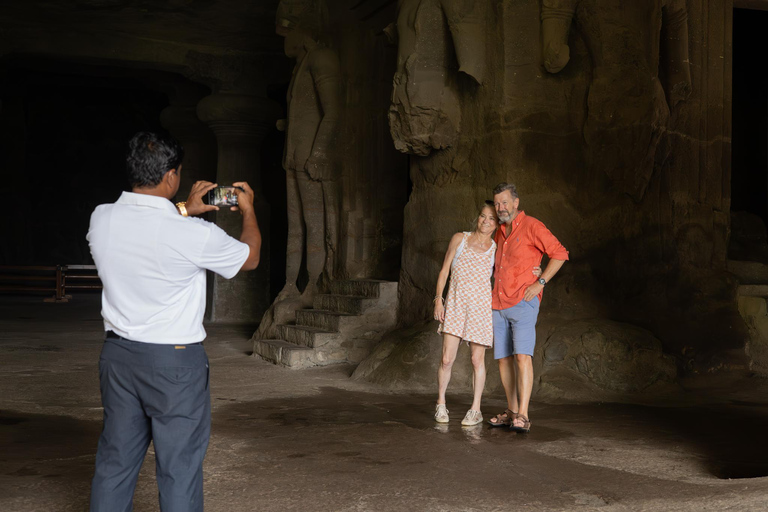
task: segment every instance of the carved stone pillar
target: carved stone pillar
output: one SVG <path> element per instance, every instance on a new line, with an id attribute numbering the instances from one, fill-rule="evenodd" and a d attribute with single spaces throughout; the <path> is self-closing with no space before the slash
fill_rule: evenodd
<path id="1" fill-rule="evenodd" d="M 239 94 L 219 93 L 204 98 L 197 106 L 197 116 L 212 129 L 216 137 L 218 149 L 217 171 L 215 180 L 221 187 L 239 181 L 247 181 L 255 191 L 255 201 L 256 213 L 263 240 L 259 265 L 256 270 L 242 273 L 229 281 L 217 275 L 209 276 L 209 287 L 211 294 L 209 320 L 216 322 L 232 322 L 257 323 L 270 304 L 269 281 L 269 207 L 262 189 L 260 171 L 261 143 L 265 134 L 274 127 L 280 112 L 278 106 L 267 98 Z M 241 217 L 239 213 L 224 210 L 212 214 L 213 221 L 232 236 L 239 238 L 241 230 Z"/>
<path id="2" fill-rule="evenodd" d="M 176 200 L 181 201 L 187 198 L 193 184 L 199 180 L 212 181 L 216 179 L 216 139 L 212 131 L 197 118 L 196 106 L 170 105 L 160 113 L 160 122 L 184 147 L 185 153 L 181 176 L 181 184 Z"/>

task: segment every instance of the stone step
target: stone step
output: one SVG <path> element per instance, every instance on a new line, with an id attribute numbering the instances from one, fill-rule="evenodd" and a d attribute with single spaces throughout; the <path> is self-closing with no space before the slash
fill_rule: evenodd
<path id="1" fill-rule="evenodd" d="M 281 339 L 254 339 L 254 355 L 290 368 L 305 368 L 332 364 L 359 363 L 370 353 L 376 341 L 395 326 L 398 286 L 398 282 L 364 279 L 355 279 L 331 283 L 329 293 L 315 296 L 313 303 L 314 309 L 291 309 L 296 323 L 286 317 L 276 321 L 271 336 Z"/>
<path id="2" fill-rule="evenodd" d="M 296 320 L 297 326 L 303 326 L 319 328 L 325 331 L 336 332 L 341 331 L 346 325 L 354 320 L 356 315 L 352 315 L 345 313 L 336 312 L 324 310 L 308 309 L 296 311 Z"/>
<path id="3" fill-rule="evenodd" d="M 312 348 L 322 347 L 339 339 L 339 334 L 335 332 L 331 332 L 315 327 L 299 325 L 278 325 L 277 330 L 278 334 L 281 339 L 296 345 Z"/>
<path id="4" fill-rule="evenodd" d="M 366 279 L 351 279 L 353 280 L 335 281 L 330 284 L 330 293 L 334 295 L 345 295 L 372 298 L 379 298 L 382 294 L 391 293 L 393 288 L 396 297 L 398 282 L 389 281 Z"/>
<path id="5" fill-rule="evenodd" d="M 314 350 L 310 348 L 301 346 L 281 340 L 256 340 L 254 343 L 254 355 L 258 356 L 268 361 L 284 366 L 297 369 L 315 366 L 314 357 Z"/>
<path id="6" fill-rule="evenodd" d="M 378 299 L 362 296 L 343 295 L 331 294 L 323 294 L 315 296 L 313 304 L 314 309 L 344 313 L 355 315 L 360 315 L 367 309 L 375 305 L 378 301 Z"/>
<path id="7" fill-rule="evenodd" d="M 742 297 L 763 297 L 768 298 L 768 285 L 739 285 L 738 288 L 738 295 Z"/>
<path id="8" fill-rule="evenodd" d="M 750 261 L 727 260 L 727 265 L 728 271 L 734 274 L 742 284 L 768 284 L 768 265 L 760 262 Z"/>

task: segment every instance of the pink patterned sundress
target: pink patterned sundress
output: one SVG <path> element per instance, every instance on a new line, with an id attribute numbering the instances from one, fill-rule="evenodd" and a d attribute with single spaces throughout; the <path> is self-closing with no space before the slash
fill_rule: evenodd
<path id="1" fill-rule="evenodd" d="M 478 253 L 469 247 L 467 240 L 471 233 L 465 232 L 460 247 L 462 252 L 452 262 L 449 289 L 445 304 L 445 320 L 440 325 L 437 332 L 450 334 L 458 337 L 462 340 L 489 347 L 493 347 L 492 304 L 492 288 L 491 283 L 496 247 L 495 241 L 485 253 Z"/>

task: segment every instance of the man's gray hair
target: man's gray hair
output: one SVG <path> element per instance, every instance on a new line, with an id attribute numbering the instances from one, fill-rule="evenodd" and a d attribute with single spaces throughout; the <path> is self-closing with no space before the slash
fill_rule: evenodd
<path id="1" fill-rule="evenodd" d="M 501 193 L 505 191 L 509 191 L 512 197 L 515 198 L 519 198 L 515 185 L 511 183 L 502 182 L 497 185 L 493 190 L 493 194 L 494 196 Z"/>

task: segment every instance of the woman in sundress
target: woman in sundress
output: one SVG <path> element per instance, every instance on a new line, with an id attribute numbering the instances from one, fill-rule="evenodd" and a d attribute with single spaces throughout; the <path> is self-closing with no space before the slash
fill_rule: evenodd
<path id="1" fill-rule="evenodd" d="M 437 283 L 434 312 L 434 318 L 441 322 L 438 330 L 443 336 L 442 360 L 438 372 L 438 397 L 434 419 L 440 423 L 447 423 L 449 419 L 445 396 L 459 344 L 463 340 L 469 343 L 474 373 L 474 397 L 472 405 L 462 421 L 462 425 L 469 426 L 481 423 L 483 419 L 480 410 L 480 403 L 486 375 L 484 360 L 486 348 L 492 348 L 493 340 L 492 322 L 491 283 L 496 246 L 493 236 L 498 224 L 494 205 L 488 201 L 481 207 L 474 231 L 454 234 L 451 239 Z M 443 292 L 450 272 L 451 278 L 447 298 L 443 301 Z"/>

